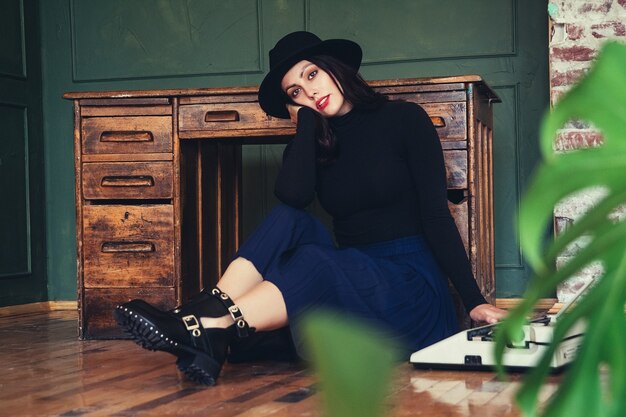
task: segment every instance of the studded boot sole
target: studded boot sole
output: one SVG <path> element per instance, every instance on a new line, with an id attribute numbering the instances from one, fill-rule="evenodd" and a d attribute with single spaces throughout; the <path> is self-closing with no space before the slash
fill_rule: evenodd
<path id="1" fill-rule="evenodd" d="M 178 317 L 170 312 L 164 312 L 141 300 L 134 300 L 117 307 L 114 311 L 114 315 L 119 325 L 137 344 L 146 349 L 154 351 L 163 351 L 177 356 L 177 367 L 191 380 L 197 383 L 207 385 L 214 385 L 221 369 L 231 335 L 229 329 L 202 329 L 199 323 L 186 324 Z M 198 334 L 198 341 L 189 333 L 197 330 Z M 217 354 L 219 358 L 213 358 Z"/>

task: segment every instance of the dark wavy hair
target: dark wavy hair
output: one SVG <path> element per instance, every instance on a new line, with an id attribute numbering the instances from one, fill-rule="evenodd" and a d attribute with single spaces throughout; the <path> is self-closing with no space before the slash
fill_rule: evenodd
<path id="1" fill-rule="evenodd" d="M 337 59 L 326 55 L 316 55 L 306 59 L 333 76 L 339 88 L 343 93 L 344 99 L 348 101 L 356 109 L 375 109 L 388 100 L 388 97 L 376 91 L 368 85 L 361 75 Z M 327 120 L 316 112 L 318 118 L 315 134 L 318 146 L 317 159 L 319 163 L 326 164 L 332 162 L 338 155 L 339 149 L 335 136 Z M 292 102 L 291 98 L 285 94 L 286 102 Z"/>

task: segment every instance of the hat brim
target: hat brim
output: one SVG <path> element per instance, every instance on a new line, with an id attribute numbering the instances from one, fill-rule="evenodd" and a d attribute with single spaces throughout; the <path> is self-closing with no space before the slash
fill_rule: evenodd
<path id="1" fill-rule="evenodd" d="M 329 55 L 341 61 L 357 72 L 360 66 L 362 58 L 362 51 L 359 45 L 352 41 L 344 39 L 330 39 L 305 49 L 301 50 L 285 59 L 271 69 L 262 82 L 259 88 L 258 98 L 260 107 L 268 114 L 275 117 L 286 119 L 291 118 L 286 107 L 285 96 L 281 88 L 282 79 L 286 73 L 293 65 L 302 60 L 315 55 Z"/>

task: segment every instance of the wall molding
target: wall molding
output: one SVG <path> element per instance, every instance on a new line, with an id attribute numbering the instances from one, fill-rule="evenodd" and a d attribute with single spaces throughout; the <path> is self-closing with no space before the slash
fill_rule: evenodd
<path id="1" fill-rule="evenodd" d="M 21 61 L 21 73 L 16 73 L 0 71 L 0 75 L 15 79 L 22 80 L 27 80 L 26 55 L 26 39 L 25 22 L 25 18 L 24 5 L 23 0 L 19 0 L 20 16 L 20 31 Z"/>
<path id="2" fill-rule="evenodd" d="M 70 46 L 71 50 L 70 52 L 72 72 L 72 82 L 77 83 L 104 82 L 111 81 L 143 80 L 181 78 L 249 74 L 261 74 L 265 72 L 264 65 L 264 58 L 265 53 L 263 43 L 262 9 L 261 0 L 255 0 L 256 9 L 257 33 L 257 48 L 259 60 L 256 68 L 238 68 L 226 70 L 220 70 L 212 72 L 196 72 L 171 74 L 165 73 L 161 74 L 143 75 L 135 76 L 131 75 L 125 76 L 100 77 L 96 76 L 80 76 L 77 61 L 77 44 L 75 6 L 76 0 L 69 0 L 70 5 L 69 18 Z"/>
<path id="3" fill-rule="evenodd" d="M 27 266 L 26 270 L 7 273 L 0 273 L 0 279 L 10 278 L 32 274 L 32 235 L 30 191 L 31 190 L 30 177 L 30 156 L 29 141 L 28 118 L 28 106 L 25 104 L 0 100 L 0 107 L 9 107 L 21 109 L 23 113 L 24 154 L 24 168 L 25 190 L 26 233 L 26 258 Z"/>
<path id="4" fill-rule="evenodd" d="M 514 193 L 516 197 L 516 212 L 519 213 L 522 196 L 522 187 L 520 183 L 521 171 L 520 157 L 521 151 L 520 147 L 521 137 L 520 127 L 518 121 L 521 115 L 520 92 L 520 85 L 518 81 L 517 83 L 513 84 L 492 85 L 493 91 L 502 90 L 511 90 L 513 95 L 512 110 L 512 117 L 515 124 L 513 131 L 514 135 L 513 141 L 513 145 L 515 156 L 515 189 Z M 517 262 L 511 263 L 495 263 L 495 269 L 525 269 L 524 258 L 521 247 L 520 235 L 516 233 L 515 238 L 518 250 L 517 257 Z"/>
<path id="5" fill-rule="evenodd" d="M 510 35 L 510 47 L 508 51 L 504 51 L 492 53 L 486 53 L 448 55 L 427 57 L 422 58 L 417 56 L 399 58 L 363 59 L 361 67 L 369 66 L 396 64 L 425 62 L 436 61 L 447 61 L 477 59 L 487 59 L 513 57 L 517 55 L 519 51 L 518 40 L 518 16 L 519 0 L 509 0 L 511 17 Z M 311 0 L 305 0 L 304 30 L 311 31 Z"/>

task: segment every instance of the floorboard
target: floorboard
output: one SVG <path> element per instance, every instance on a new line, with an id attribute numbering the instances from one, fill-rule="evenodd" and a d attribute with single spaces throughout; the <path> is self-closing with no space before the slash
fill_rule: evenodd
<path id="1" fill-rule="evenodd" d="M 62 416 L 66 417 L 125 416 L 169 416 L 254 417 L 321 416 L 320 399 L 315 376 L 300 364 L 278 363 L 226 364 L 217 385 L 213 387 L 196 386 L 176 370 L 172 356 L 162 352 L 149 352 L 128 341 L 78 341 L 77 336 L 77 314 L 73 311 L 50 311 L 0 318 L 0 416 Z M 483 416 L 516 417 L 521 415 L 512 402 L 520 377 L 515 375 L 509 382 L 500 382 L 492 372 L 419 371 L 404 363 L 397 368 L 386 406 L 389 417 L 418 416 Z M 558 377 L 552 377 L 541 393 L 542 401 L 548 400 L 557 387 Z"/>

